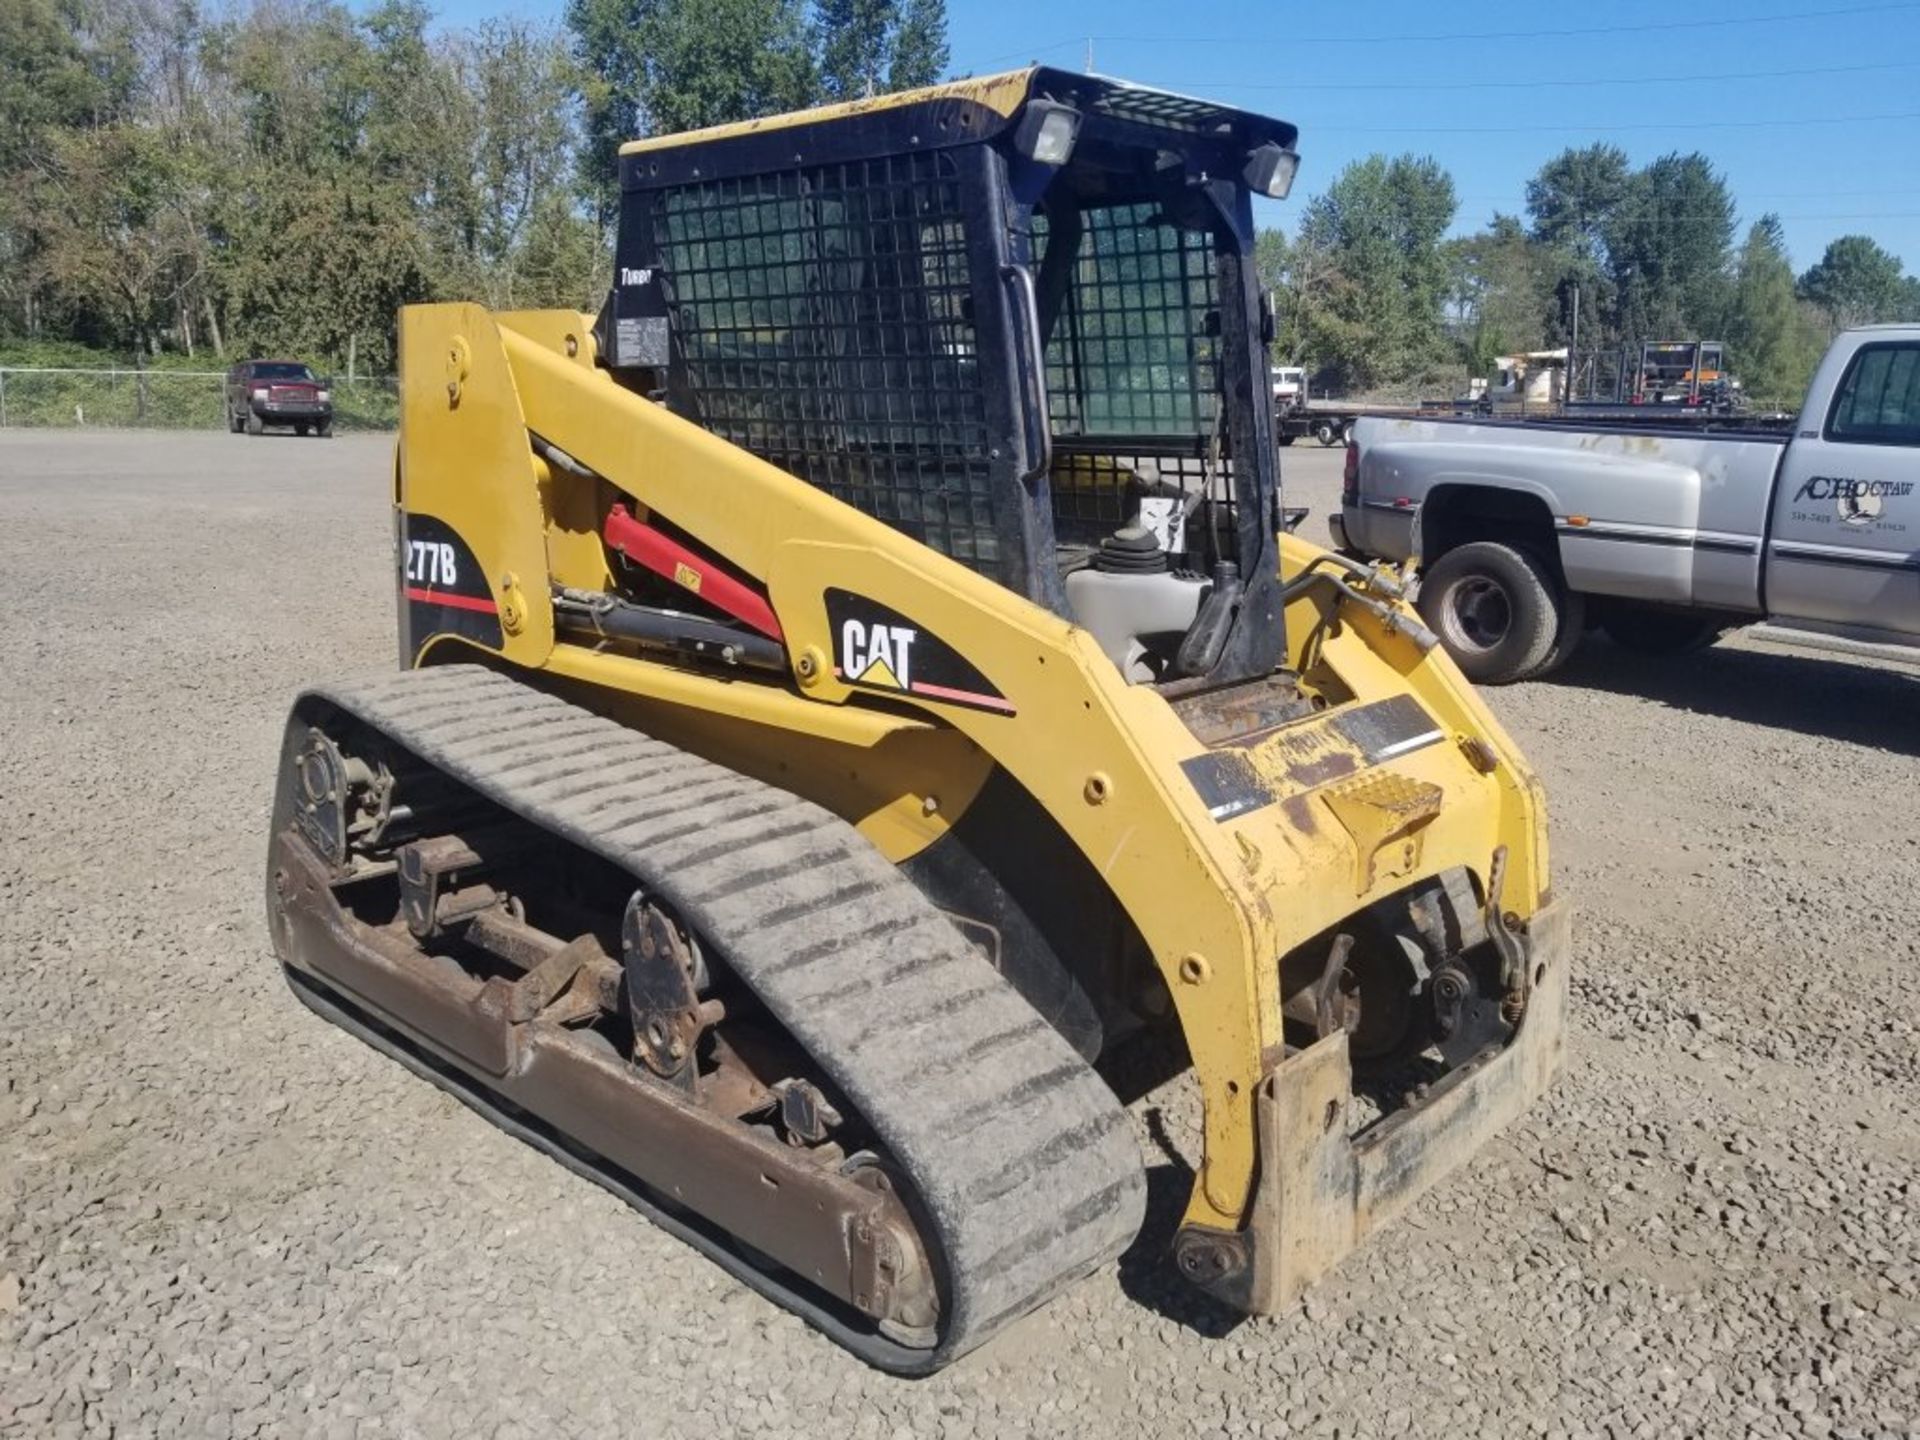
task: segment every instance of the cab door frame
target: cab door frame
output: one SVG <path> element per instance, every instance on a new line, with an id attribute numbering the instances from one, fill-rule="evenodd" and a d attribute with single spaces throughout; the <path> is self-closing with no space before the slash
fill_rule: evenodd
<path id="1" fill-rule="evenodd" d="M 1920 333 L 1844 336 L 1827 354 L 1809 390 L 1822 409 L 1803 412 L 1801 426 L 1782 457 L 1776 477 L 1767 544 L 1764 604 L 1773 617 L 1920 637 Z M 1876 385 L 1880 398 L 1869 401 L 1865 389 Z"/>

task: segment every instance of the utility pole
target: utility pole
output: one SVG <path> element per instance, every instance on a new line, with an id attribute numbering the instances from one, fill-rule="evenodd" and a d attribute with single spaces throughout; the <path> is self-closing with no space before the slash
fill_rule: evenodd
<path id="1" fill-rule="evenodd" d="M 1572 400 L 1577 392 L 1577 386 L 1579 359 L 1578 343 L 1578 330 L 1580 315 L 1580 286 L 1576 281 L 1572 287 L 1573 309 L 1570 331 L 1569 360 L 1567 372 L 1568 382 L 1563 400 Z"/>
<path id="2" fill-rule="evenodd" d="M 1094 73 L 1094 37 L 1088 36 L 1086 42 L 1085 63 L 1084 68 L 1086 73 Z"/>

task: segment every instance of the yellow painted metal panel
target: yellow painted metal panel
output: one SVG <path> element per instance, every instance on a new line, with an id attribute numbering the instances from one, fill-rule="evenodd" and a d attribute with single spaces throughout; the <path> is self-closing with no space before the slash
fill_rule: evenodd
<path id="1" fill-rule="evenodd" d="M 1103 878 L 1146 940 L 1173 996 L 1203 1094 L 1206 1151 L 1186 1218 L 1229 1229 L 1247 1219 L 1256 1169 L 1255 1093 L 1281 1049 L 1279 957 L 1370 903 L 1418 879 L 1465 866 L 1485 881 L 1496 847 L 1509 849 L 1508 910 L 1530 915 L 1545 888 L 1546 858 L 1537 781 L 1453 665 L 1364 613 L 1311 591 L 1288 607 L 1293 660 L 1324 711 L 1234 744 L 1268 800 L 1217 822 L 1181 765 L 1210 753 L 1152 687 L 1130 686 L 1083 630 L 620 386 L 567 348 L 582 318 L 568 313 L 491 318 L 470 306 L 409 310 L 403 331 L 413 349 L 404 444 L 411 497 L 415 466 L 490 568 L 523 568 L 523 586 L 543 600 L 549 575 L 598 587 L 606 577 L 594 527 L 613 495 L 630 498 L 767 590 L 789 650 L 789 676 L 726 678 L 604 650 L 519 637 L 507 657 L 592 692 L 602 708 L 632 707 L 637 723 L 820 800 L 856 822 L 896 861 L 929 843 L 996 764 L 1038 801 Z M 878 602 L 955 648 L 1004 698 L 1007 714 L 916 693 L 877 703 L 838 677 L 824 594 L 830 586 Z M 1368 774 L 1419 800 L 1417 851 L 1369 869 L 1354 834 L 1325 802 L 1326 787 Z M 1338 729 L 1341 716 L 1392 696 L 1416 699 L 1441 733 L 1435 742 L 1376 764 Z M 564 474 L 532 459 L 528 430 L 562 447 L 603 479 Z M 419 357 L 444 355 L 453 370 L 465 349 L 463 395 L 454 399 Z M 1318 551 L 1284 536 L 1282 573 L 1294 574 Z"/>
<path id="2" fill-rule="evenodd" d="M 1011 116 L 1026 99 L 1034 71 L 1028 68 L 854 100 L 837 104 L 684 132 L 631 140 L 622 145 L 619 153 L 626 155 L 719 141 L 752 134 L 857 117 L 916 104 L 950 101 L 979 105 L 1003 116 Z"/>

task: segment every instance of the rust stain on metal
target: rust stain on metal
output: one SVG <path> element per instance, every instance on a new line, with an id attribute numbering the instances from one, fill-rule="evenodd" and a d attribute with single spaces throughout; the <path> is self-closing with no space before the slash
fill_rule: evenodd
<path id="1" fill-rule="evenodd" d="M 1296 794 L 1283 799 L 1280 806 L 1282 813 L 1293 828 L 1303 834 L 1311 836 L 1317 833 L 1319 828 L 1312 797 L 1304 794 Z"/>
<path id="2" fill-rule="evenodd" d="M 564 1124 L 579 1143 L 744 1240 L 865 1314 L 914 1326 L 928 1324 L 937 1304 L 934 1276 L 911 1216 L 886 1177 L 844 1172 L 741 1126 L 731 1116 L 652 1078 L 628 1061 L 615 1059 L 544 1013 L 517 1024 L 511 1014 L 531 1009 L 563 969 L 571 981 L 613 964 L 590 938 L 570 943 L 489 916 L 480 933 L 503 936 L 513 965 L 533 959 L 520 981 L 481 980 L 454 969 L 420 964 L 421 949 L 402 920 L 380 928 L 360 922 L 337 903 L 323 862 L 289 829 L 275 838 L 279 905 L 272 919 L 285 959 L 298 970 L 325 977 L 353 1001 L 434 1041 L 451 1063 L 548 1124 Z M 745 1077 L 716 1095 L 730 1105 L 752 1101 L 752 1081 Z"/>
<path id="3" fill-rule="evenodd" d="M 1364 759 L 1350 742 L 1323 722 L 1289 727 L 1266 735 L 1259 744 L 1243 751 L 1252 767 L 1279 792 L 1297 792 L 1323 786 L 1357 773 Z"/>
<path id="4" fill-rule="evenodd" d="M 1353 774 L 1358 768 L 1358 759 L 1351 751 L 1335 750 L 1288 765 L 1286 771 L 1287 777 L 1304 788 L 1313 788 Z"/>
<path id="5" fill-rule="evenodd" d="M 1279 677 L 1266 677 L 1259 680 L 1199 691 L 1192 681 L 1174 682 L 1159 688 L 1196 739 L 1210 748 L 1229 746 L 1243 749 L 1263 744 L 1278 728 L 1294 723 L 1314 713 L 1295 686 L 1283 683 Z"/>
<path id="6" fill-rule="evenodd" d="M 1562 1063 L 1569 944 L 1565 911 L 1538 911 L 1544 922 L 1530 939 L 1529 961 L 1543 976 L 1534 1003 L 1510 1039 L 1455 1068 L 1413 1103 L 1356 1135 L 1348 1133 L 1353 1078 L 1344 1028 L 1273 1064 L 1256 1092 L 1262 1166 L 1250 1232 L 1255 1240 L 1248 1309 L 1268 1314 L 1293 1302 L 1376 1227 L 1389 1221 L 1516 1119 L 1551 1083 Z"/>

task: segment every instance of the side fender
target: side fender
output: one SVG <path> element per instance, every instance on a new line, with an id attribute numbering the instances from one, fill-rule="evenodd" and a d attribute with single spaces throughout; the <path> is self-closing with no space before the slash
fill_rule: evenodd
<path id="1" fill-rule="evenodd" d="M 554 635 L 539 485 L 525 419 L 494 317 L 476 304 L 405 307 L 400 316 L 401 425 L 395 491 L 403 654 L 410 664 L 436 637 L 453 634 L 524 666 L 539 667 L 553 650 Z"/>

